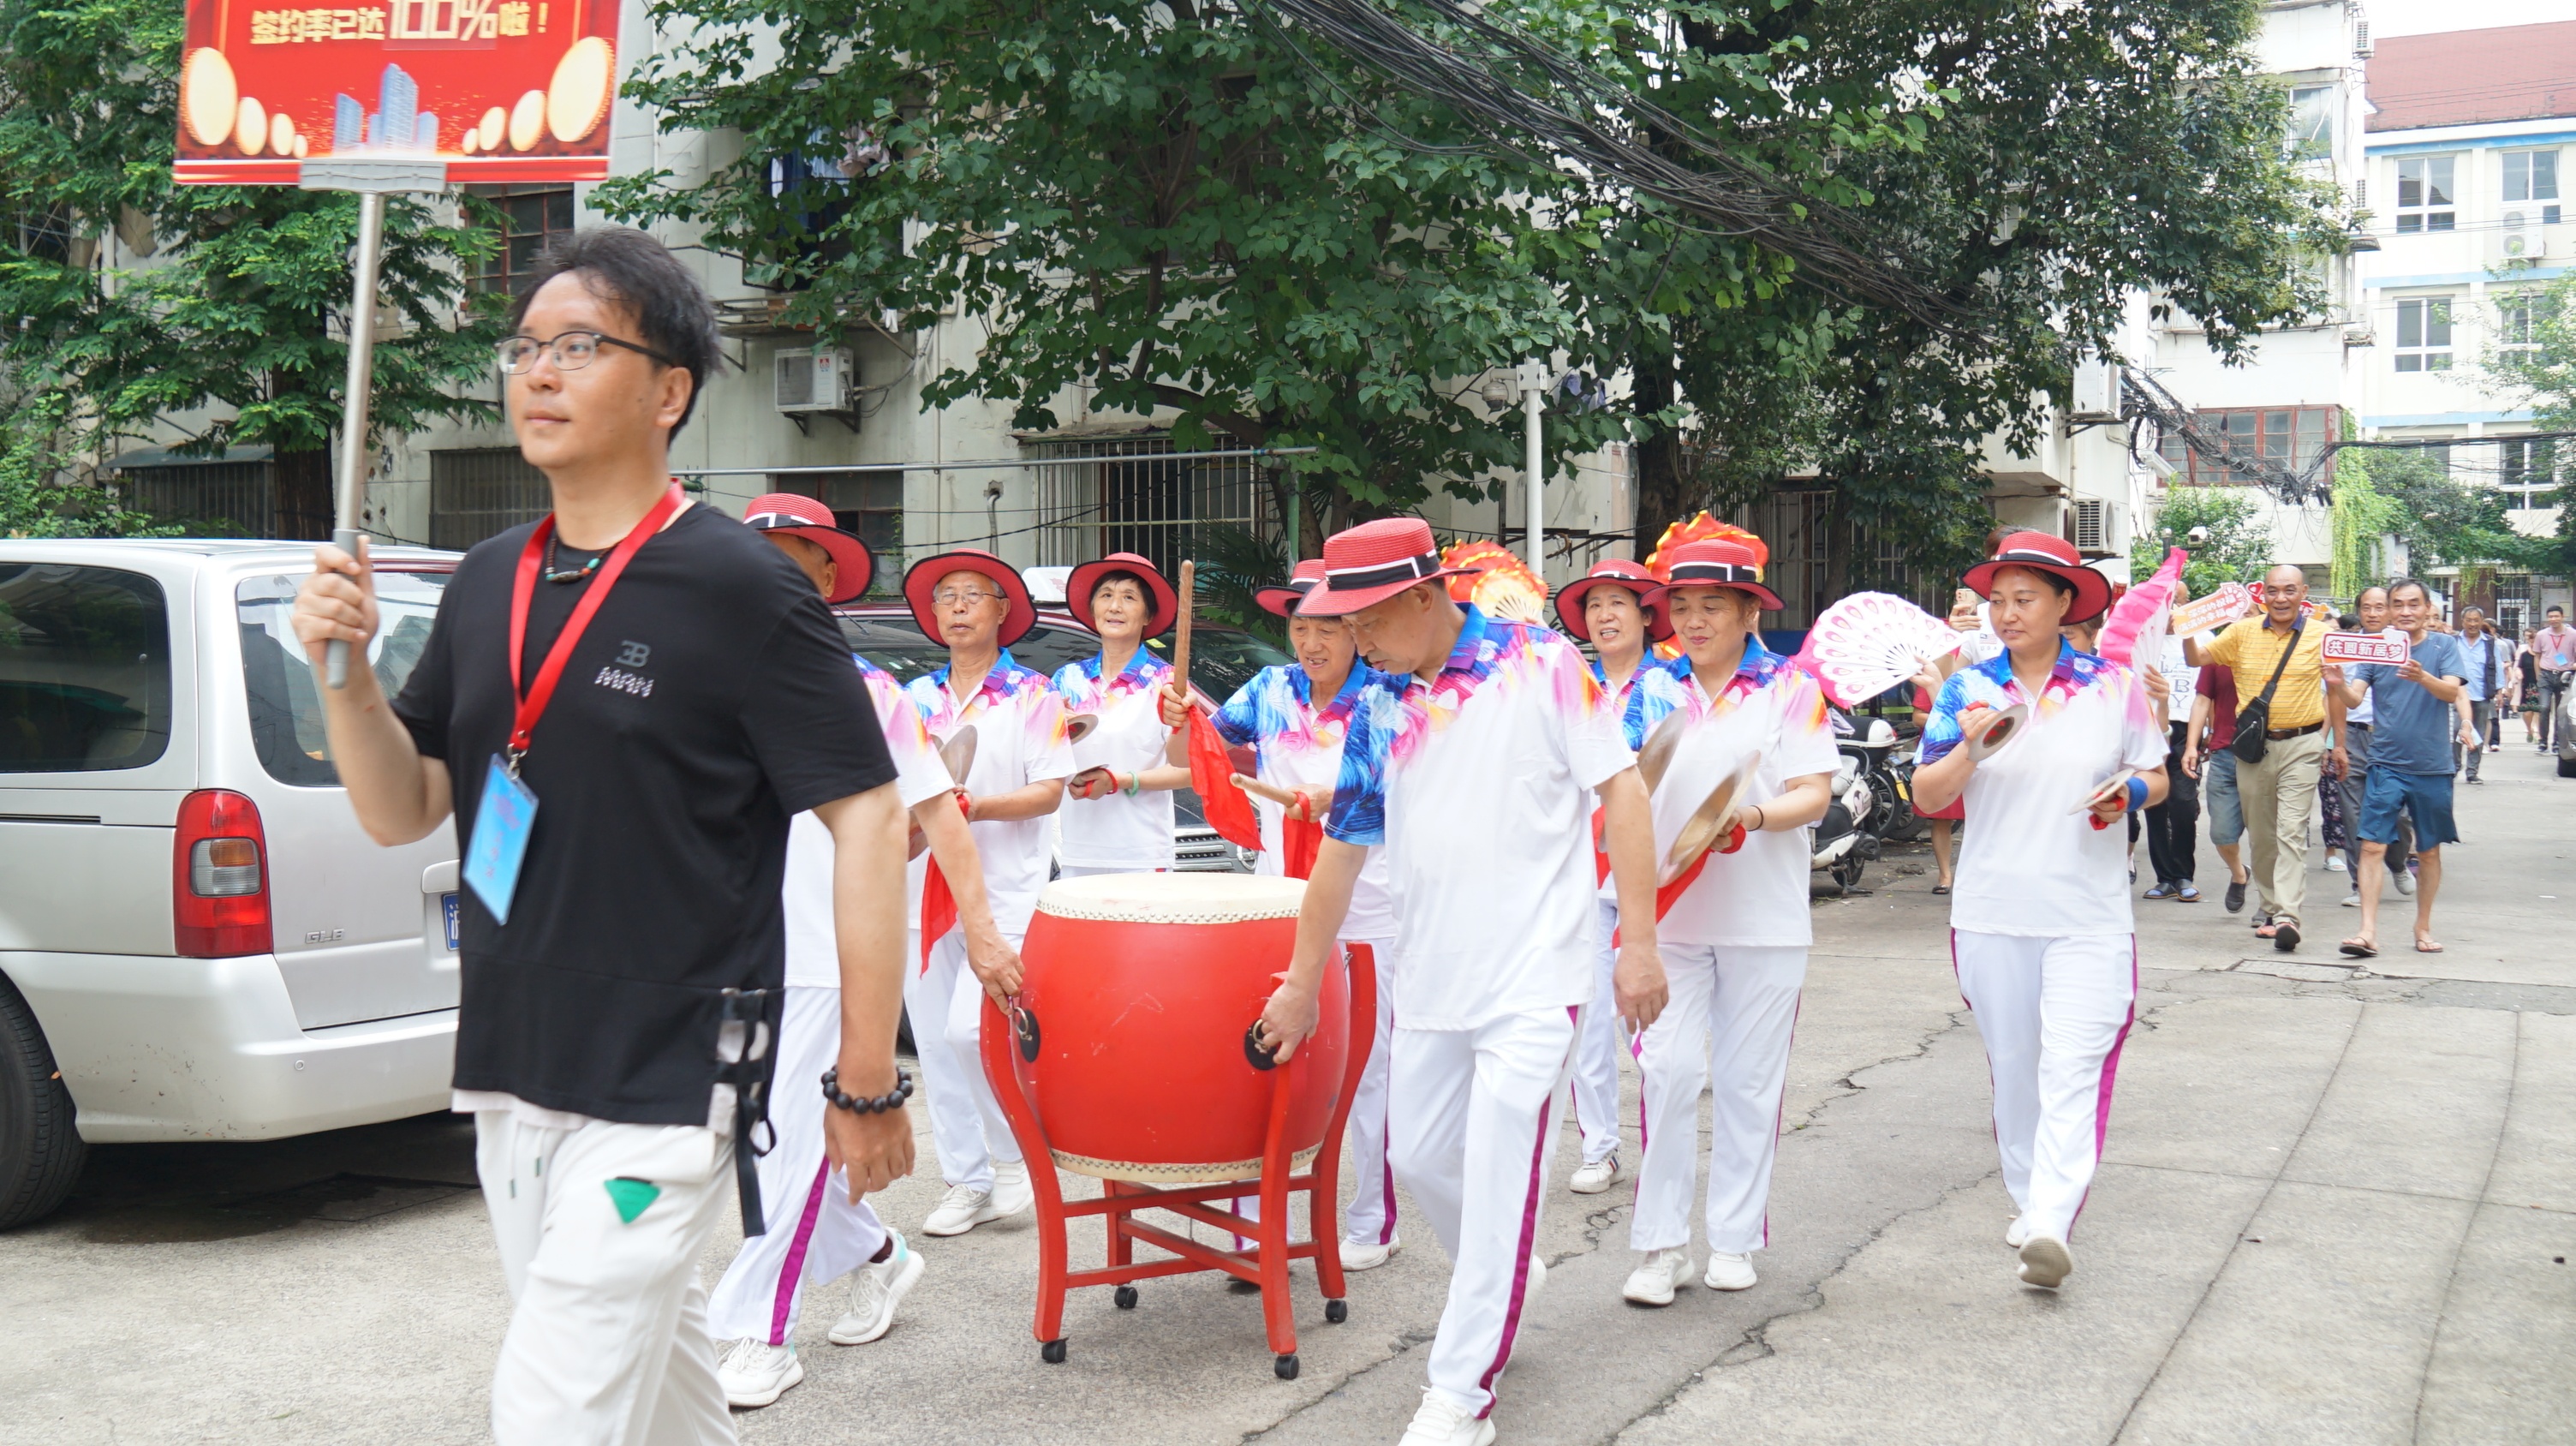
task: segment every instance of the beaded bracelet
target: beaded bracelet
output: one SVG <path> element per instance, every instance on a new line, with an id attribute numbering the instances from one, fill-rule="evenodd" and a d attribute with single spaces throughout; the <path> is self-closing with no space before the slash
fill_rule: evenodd
<path id="1" fill-rule="evenodd" d="M 831 1105 L 854 1113 L 869 1114 L 889 1112 L 903 1107 L 913 1091 L 913 1081 L 907 1072 L 898 1065 L 896 1087 L 886 1094 L 871 1098 L 850 1096 L 840 1091 L 837 1084 L 837 1065 L 826 1070 L 821 1077 L 822 1093 Z"/>

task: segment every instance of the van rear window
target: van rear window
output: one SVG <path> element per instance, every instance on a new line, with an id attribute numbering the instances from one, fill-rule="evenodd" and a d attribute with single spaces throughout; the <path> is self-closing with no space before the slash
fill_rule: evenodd
<path id="1" fill-rule="evenodd" d="M 55 563 L 0 563 L 0 772 L 27 773 L 107 771 L 143 767 L 166 752 L 171 724 L 171 671 L 167 606 L 161 584 L 144 574 L 111 568 Z"/>
<path id="2" fill-rule="evenodd" d="M 340 780 L 328 753 L 317 678 L 305 652 L 295 638 L 289 617 L 302 574 L 249 577 L 237 587 L 237 606 L 251 734 L 262 766 L 278 782 L 303 786 L 336 786 Z M 369 656 L 380 685 L 388 697 L 397 696 L 425 649 L 449 573 L 378 571 L 376 579 L 381 625 Z"/>

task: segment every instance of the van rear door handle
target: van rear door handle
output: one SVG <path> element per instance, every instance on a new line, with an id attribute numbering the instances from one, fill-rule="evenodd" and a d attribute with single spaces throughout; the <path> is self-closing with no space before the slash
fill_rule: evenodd
<path id="1" fill-rule="evenodd" d="M 424 894 L 441 894 L 458 891 L 459 885 L 459 862 L 455 859 L 427 866 L 421 877 L 421 889 Z"/>

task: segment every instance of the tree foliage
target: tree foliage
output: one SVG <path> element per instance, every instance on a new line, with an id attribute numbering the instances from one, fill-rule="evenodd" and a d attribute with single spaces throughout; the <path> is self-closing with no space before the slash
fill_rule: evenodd
<path id="1" fill-rule="evenodd" d="M 2132 578 L 2143 580 L 2153 576 L 2172 547 L 2181 547 L 2190 555 L 2183 577 L 2193 596 L 2205 596 L 2227 581 L 2254 584 L 2273 562 L 2270 523 L 2254 491 L 2244 487 L 2174 485 L 2164 494 L 2151 529 L 2133 538 L 2130 564 Z"/>
<path id="2" fill-rule="evenodd" d="M 2508 293 L 2496 287 L 2490 295 L 2507 295 L 2522 308 L 2523 336 L 2508 344 L 2491 345 L 2483 361 L 2489 388 L 2500 397 L 2530 409 L 2536 431 L 2576 433 L 2576 274 L 2562 276 L 2544 288 Z M 2576 573 L 2576 438 L 2540 444 L 2541 474 L 2559 481 L 2556 498 L 2559 514 L 2551 544 L 2536 566 L 2559 573 Z"/>
<path id="3" fill-rule="evenodd" d="M 56 394 L 24 399 L 0 413 L 0 537 L 39 538 L 160 535 L 174 529 L 154 525 L 149 517 L 124 508 L 107 489 L 92 482 L 65 479 L 76 463 L 64 450 L 71 440 L 66 397 Z"/>

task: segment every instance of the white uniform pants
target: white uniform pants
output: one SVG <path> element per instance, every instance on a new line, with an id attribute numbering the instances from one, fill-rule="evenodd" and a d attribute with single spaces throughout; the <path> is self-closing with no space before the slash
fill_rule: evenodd
<path id="1" fill-rule="evenodd" d="M 737 1440 L 718 1378 L 698 1265 L 733 1187 L 730 1137 L 702 1126 L 654 1126 L 593 1122 L 568 1131 L 527 1125 L 506 1110 L 477 1112 L 477 1167 L 514 1308 L 492 1381 L 493 1437 L 503 1446 L 699 1446 Z"/>
<path id="2" fill-rule="evenodd" d="M 1582 1020 L 1573 1072 L 1572 1099 L 1574 1116 L 1582 1135 L 1582 1158 L 1589 1164 L 1616 1154 L 1620 1143 L 1619 1104 L 1619 1055 L 1626 1042 L 1619 1017 L 1613 979 L 1616 953 L 1613 940 L 1619 925 L 1619 909 L 1614 901 L 1597 899 L 1599 926 L 1597 946 L 1595 995 Z"/>
<path id="3" fill-rule="evenodd" d="M 746 1238 L 710 1297 L 709 1325 L 715 1340 L 760 1339 L 776 1347 L 792 1340 L 805 1286 L 823 1286 L 872 1259 L 888 1235 L 870 1204 L 850 1204 L 845 1177 L 825 1161 L 824 1103 L 819 1090 L 820 1075 L 837 1062 L 841 1039 L 839 989 L 790 985 L 786 990 L 771 1109 L 775 1143 L 757 1166 L 768 1232 Z"/>
<path id="4" fill-rule="evenodd" d="M 2032 1233 L 2066 1240 L 2095 1173 L 2104 1139 L 2118 1057 L 2134 1014 L 2136 955 L 2134 934 L 2043 938 L 1952 931 L 1952 949 L 1959 985 L 1987 1048 L 1993 1082 L 1995 1132 L 2006 1186 Z"/>
<path id="5" fill-rule="evenodd" d="M 1397 1210 L 1388 1145 L 1388 1083 L 1391 1068 L 1394 955 L 1392 940 L 1343 942 L 1370 948 L 1377 977 L 1377 1008 L 1373 1049 L 1354 1094 L 1347 1127 L 1345 1170 L 1356 1183 L 1356 1191 L 1344 1219 L 1344 1238 L 1356 1244 L 1389 1245 L 1396 1243 Z"/>
<path id="6" fill-rule="evenodd" d="M 1644 1142 L 1631 1235 L 1631 1248 L 1648 1251 L 1687 1246 L 1697 1166 L 1697 1111 L 1702 1090 L 1713 1085 L 1706 1226 L 1710 1250 L 1742 1255 L 1767 1246 L 1767 1209 L 1788 1061 L 1809 950 L 1805 948 L 1666 944 L 1661 947 L 1669 988 L 1668 1004 L 1641 1040 L 1641 1132 Z"/>
<path id="7" fill-rule="evenodd" d="M 1506 1365 L 1520 1324 L 1551 1152 L 1550 1107 L 1571 1066 L 1577 1011 L 1551 1009 L 1502 1017 L 1469 1031 L 1394 1029 L 1389 1086 L 1391 1151 L 1395 1169 L 1453 1261 L 1452 1280 L 1427 1365 L 1430 1389 L 1478 1416 L 1491 1412 L 1494 1382 Z"/>
<path id="8" fill-rule="evenodd" d="M 947 1184 L 989 1189 L 994 1185 L 994 1160 L 1017 1164 L 1022 1154 L 982 1068 L 979 1045 L 984 990 L 966 961 L 963 929 L 953 929 L 933 944 L 926 972 L 920 963 L 918 930 L 908 932 L 904 994 L 942 1175 Z M 1005 935 L 1015 949 L 1021 939 Z"/>

